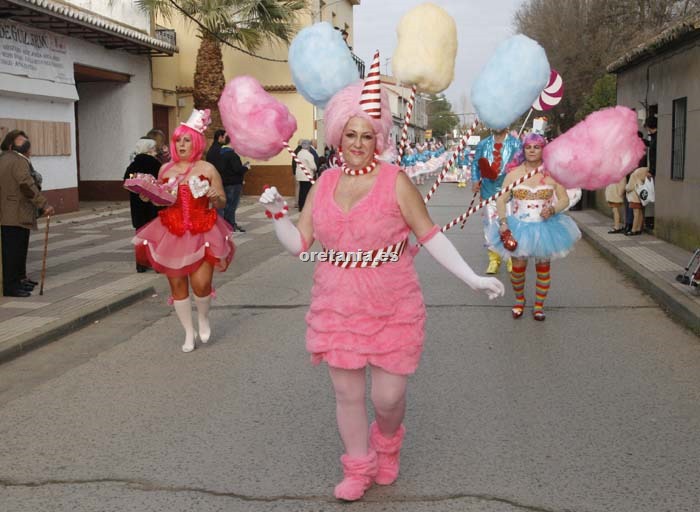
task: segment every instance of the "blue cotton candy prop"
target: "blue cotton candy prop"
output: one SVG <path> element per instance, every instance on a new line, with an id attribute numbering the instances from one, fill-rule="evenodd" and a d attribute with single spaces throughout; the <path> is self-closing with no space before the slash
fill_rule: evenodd
<path id="1" fill-rule="evenodd" d="M 350 51 L 340 32 L 336 30 L 328 22 L 320 22 L 300 31 L 290 45 L 288 59 L 293 81 L 299 93 L 309 102 L 319 107 L 324 107 L 333 95 L 340 90 L 359 79 L 359 73 Z"/>
<path id="2" fill-rule="evenodd" d="M 550 67 L 544 49 L 535 41 L 523 35 L 516 35 L 500 44 L 473 84 L 471 92 L 471 101 L 480 120 L 492 129 L 502 129 L 506 128 L 528 110 L 546 86 L 550 76 Z"/>

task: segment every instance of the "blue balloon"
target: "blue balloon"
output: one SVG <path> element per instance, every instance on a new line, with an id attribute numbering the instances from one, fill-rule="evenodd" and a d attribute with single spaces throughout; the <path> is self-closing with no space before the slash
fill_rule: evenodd
<path id="1" fill-rule="evenodd" d="M 500 44 L 475 81 L 471 91 L 471 101 L 480 120 L 492 129 L 505 129 L 531 107 L 548 83 L 550 75 L 550 66 L 543 48 L 535 41 L 523 35 L 516 35 Z"/>
<path id="2" fill-rule="evenodd" d="M 309 102 L 319 107 L 324 107 L 334 94 L 359 79 L 359 73 L 350 51 L 340 32 L 334 29 L 332 25 L 326 22 L 315 24 L 300 31 L 290 45 L 288 59 L 293 82 L 301 95 Z"/>

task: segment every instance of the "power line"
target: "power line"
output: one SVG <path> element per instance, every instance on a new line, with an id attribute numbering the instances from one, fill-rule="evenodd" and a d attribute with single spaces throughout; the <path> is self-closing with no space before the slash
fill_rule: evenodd
<path id="1" fill-rule="evenodd" d="M 172 5 L 179 11 L 196 24 L 204 31 L 212 36 L 220 42 L 250 56 L 263 60 L 275 62 L 289 62 L 286 60 L 274 59 L 260 56 L 241 48 L 225 40 L 215 33 L 211 31 L 197 19 L 192 16 L 173 0 L 169 0 Z"/>

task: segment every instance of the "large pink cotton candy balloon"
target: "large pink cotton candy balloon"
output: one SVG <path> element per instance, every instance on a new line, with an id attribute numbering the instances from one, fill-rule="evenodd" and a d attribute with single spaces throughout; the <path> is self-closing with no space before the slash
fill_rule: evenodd
<path id="1" fill-rule="evenodd" d="M 230 81 L 226 86 L 218 103 L 220 113 L 222 117 L 223 124 L 231 140 L 231 145 L 238 154 L 251 158 L 261 160 L 266 160 L 278 154 L 284 147 L 283 143 L 288 141 L 297 129 L 296 120 L 286 106 L 267 93 L 256 79 L 248 76 L 240 76 Z"/>
<path id="2" fill-rule="evenodd" d="M 620 105 L 595 112 L 549 144 L 544 148 L 543 157 L 545 167 L 555 180 L 567 188 L 581 188 L 591 190 L 600 189 L 610 184 L 619 182 L 621 178 L 636 168 L 640 159 L 645 153 L 644 143 L 638 136 L 637 114 L 632 110 Z"/>

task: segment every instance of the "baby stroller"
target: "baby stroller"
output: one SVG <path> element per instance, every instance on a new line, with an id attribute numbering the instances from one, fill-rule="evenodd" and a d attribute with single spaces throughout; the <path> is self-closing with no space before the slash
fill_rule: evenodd
<path id="1" fill-rule="evenodd" d="M 689 286 L 691 292 L 695 295 L 700 295 L 700 249 L 696 249 L 683 273 L 676 276 L 676 280 L 681 284 Z"/>

